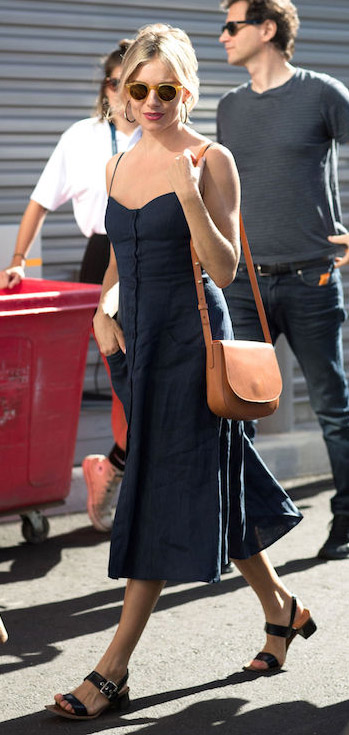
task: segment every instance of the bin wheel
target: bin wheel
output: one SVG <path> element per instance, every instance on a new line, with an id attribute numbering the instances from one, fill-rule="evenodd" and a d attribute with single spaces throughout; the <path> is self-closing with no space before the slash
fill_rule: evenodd
<path id="1" fill-rule="evenodd" d="M 22 533 L 25 540 L 30 543 L 35 544 L 43 542 L 47 538 L 50 528 L 48 519 L 42 515 L 40 511 L 31 511 L 22 515 Z"/>

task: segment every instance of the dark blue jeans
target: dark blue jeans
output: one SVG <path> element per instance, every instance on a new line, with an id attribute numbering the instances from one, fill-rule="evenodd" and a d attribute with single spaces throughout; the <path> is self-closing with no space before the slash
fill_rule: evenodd
<path id="1" fill-rule="evenodd" d="M 279 334 L 284 334 L 301 367 L 307 383 L 311 405 L 320 423 L 330 459 L 336 492 L 331 501 L 332 513 L 349 514 L 349 392 L 343 364 L 342 323 L 346 317 L 344 309 L 341 276 L 339 270 L 334 270 L 327 285 L 319 286 L 319 278 L 325 267 L 308 267 L 299 272 L 275 276 L 258 276 L 258 281 L 272 337 L 274 344 Z M 247 272 L 243 269 L 239 269 L 236 279 L 224 292 L 228 305 L 236 338 L 262 340 L 263 338 Z"/>

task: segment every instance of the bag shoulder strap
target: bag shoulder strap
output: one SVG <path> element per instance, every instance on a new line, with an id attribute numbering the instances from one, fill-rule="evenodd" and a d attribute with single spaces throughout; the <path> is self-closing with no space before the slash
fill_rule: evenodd
<path id="1" fill-rule="evenodd" d="M 261 295 L 258 284 L 254 265 L 250 248 L 245 229 L 241 213 L 240 211 L 240 235 L 247 268 L 250 281 L 256 305 L 257 310 L 264 336 L 265 341 L 272 344 L 272 340 Z"/>
<path id="2" fill-rule="evenodd" d="M 202 269 L 191 238 L 190 245 L 191 255 L 198 301 L 198 307 L 200 314 L 202 325 L 205 344 L 208 356 L 212 354 L 212 365 L 213 365 L 212 342 L 212 335 L 208 311 L 208 306 L 206 300 L 205 293 L 202 281 Z M 194 164 L 196 166 L 201 157 L 202 158 L 206 151 L 213 143 L 208 143 L 201 148 Z"/>
<path id="3" fill-rule="evenodd" d="M 213 364 L 212 341 L 212 336 L 205 293 L 202 280 L 202 268 L 191 239 L 190 246 L 193 269 L 198 301 L 198 308 L 200 312 L 204 338 L 209 362 Z M 265 341 L 272 344 L 272 341 L 263 303 L 261 298 L 252 257 L 244 225 L 241 213 L 240 211 L 240 233 L 241 241 L 253 294 Z M 200 150 L 196 160 L 196 165 L 198 161 L 213 143 L 209 143 Z"/>

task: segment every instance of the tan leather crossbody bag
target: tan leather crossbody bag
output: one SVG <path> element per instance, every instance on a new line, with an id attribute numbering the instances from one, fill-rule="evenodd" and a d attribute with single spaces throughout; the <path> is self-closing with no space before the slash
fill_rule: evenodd
<path id="1" fill-rule="evenodd" d="M 227 340 L 213 340 L 202 278 L 202 269 L 192 242 L 190 245 L 199 310 L 201 318 L 206 350 L 207 403 L 212 412 L 221 417 L 239 420 L 251 420 L 270 415 L 277 409 L 282 388 L 282 379 L 271 337 L 258 285 L 252 258 L 242 218 L 240 213 L 240 235 L 247 268 L 265 341 Z M 205 151 L 207 146 L 199 152 L 198 161 Z"/>

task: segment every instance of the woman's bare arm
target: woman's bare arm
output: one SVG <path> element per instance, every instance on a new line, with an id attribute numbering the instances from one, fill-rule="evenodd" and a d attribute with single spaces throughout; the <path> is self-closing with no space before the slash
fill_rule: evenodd
<path id="1" fill-rule="evenodd" d="M 11 288 L 19 283 L 25 277 L 24 269 L 26 257 L 36 237 L 42 226 L 48 210 L 34 200 L 30 200 L 21 221 L 16 241 L 14 253 L 9 267 L 0 272 L 0 288 Z"/>
<path id="2" fill-rule="evenodd" d="M 190 229 L 193 243 L 201 264 L 219 287 L 225 287 L 232 281 L 235 275 L 240 255 L 239 225 L 240 189 L 238 173 L 233 158 L 227 149 L 216 145 L 207 151 L 202 178 L 203 194 L 200 193 L 197 169 L 193 167 L 189 151 L 181 156 L 177 156 L 169 171 L 169 178 L 180 201 Z"/>
<path id="3" fill-rule="evenodd" d="M 123 331 L 115 319 L 110 316 L 106 305 L 108 292 L 118 283 L 119 279 L 116 260 L 114 250 L 110 245 L 110 257 L 109 264 L 104 276 L 99 304 L 93 322 L 95 336 L 101 352 L 106 355 L 110 355 L 116 352 L 120 349 L 124 352 L 126 351 Z"/>

